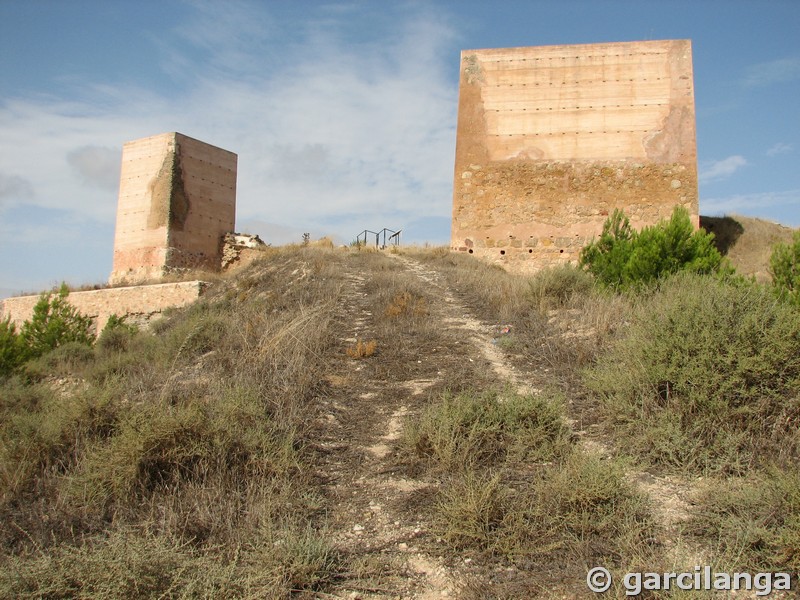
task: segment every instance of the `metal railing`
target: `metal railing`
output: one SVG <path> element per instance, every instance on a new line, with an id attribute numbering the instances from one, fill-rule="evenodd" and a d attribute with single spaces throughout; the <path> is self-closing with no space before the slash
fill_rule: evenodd
<path id="1" fill-rule="evenodd" d="M 399 245 L 401 230 L 395 231 L 384 227 L 382 230 L 377 232 L 369 230 L 365 230 L 358 234 L 356 241 L 357 244 L 366 246 L 369 242 L 370 236 L 374 236 L 375 247 L 382 249 L 386 248 L 388 244 L 397 246 Z"/>

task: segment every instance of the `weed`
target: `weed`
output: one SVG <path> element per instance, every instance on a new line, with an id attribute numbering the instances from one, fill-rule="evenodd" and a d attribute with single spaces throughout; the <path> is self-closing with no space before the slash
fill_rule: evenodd
<path id="1" fill-rule="evenodd" d="M 356 344 L 345 349 L 345 353 L 351 358 L 357 359 L 370 357 L 375 354 L 377 347 L 377 341 L 373 339 L 374 340 L 363 341 L 359 339 Z"/>
<path id="2" fill-rule="evenodd" d="M 572 300 L 576 297 L 588 294 L 594 286 L 593 278 L 585 271 L 575 266 L 567 264 L 541 270 L 530 279 L 530 291 L 533 306 L 537 307 L 540 312 L 545 312 L 550 309 L 559 308 L 569 306 Z"/>
<path id="3" fill-rule="evenodd" d="M 697 498 L 693 517 L 685 526 L 686 533 L 717 549 L 717 560 L 736 568 L 753 572 L 796 571 L 800 568 L 800 473 L 796 468 L 782 469 L 773 467 L 760 474 L 754 474 L 746 478 L 732 478 L 724 481 L 711 480 Z"/>
<path id="4" fill-rule="evenodd" d="M 583 565 L 603 560 L 610 564 L 630 564 L 642 560 L 655 561 L 655 552 L 648 541 L 653 539 L 655 527 L 646 498 L 625 482 L 625 464 L 575 450 L 564 461 L 540 468 L 536 475 L 527 478 L 510 480 L 511 474 L 480 470 L 469 470 L 449 480 L 440 493 L 435 508 L 435 520 L 439 533 L 456 549 L 486 552 L 515 561 L 547 562 L 557 557 Z"/>
<path id="5" fill-rule="evenodd" d="M 95 355 L 93 348 L 81 342 L 66 342 L 53 350 L 27 363 L 24 368 L 24 372 L 27 376 L 37 380 L 41 380 L 47 377 L 63 377 L 81 375 L 94 363 Z"/>
<path id="6" fill-rule="evenodd" d="M 435 509 L 438 526 L 447 542 L 456 549 L 486 550 L 497 541 L 498 530 L 504 521 L 508 507 L 507 490 L 502 486 L 499 475 L 467 470 L 462 476 L 454 478 L 441 492 L 437 499 Z"/>
<path id="7" fill-rule="evenodd" d="M 384 311 L 385 316 L 391 318 L 395 318 L 403 316 L 416 317 L 423 317 L 428 314 L 425 299 L 419 295 L 414 295 L 408 291 L 402 291 L 393 297 Z"/>
<path id="8" fill-rule="evenodd" d="M 490 391 L 482 393 L 447 394 L 439 401 L 426 408 L 417 420 L 412 421 L 405 429 L 404 444 L 408 451 L 436 471 L 455 472 L 475 466 L 498 466 L 508 462 L 531 461 L 535 462 L 559 460 L 570 447 L 571 434 L 561 415 L 561 406 L 559 400 L 533 396 L 523 396 L 506 392 Z"/>

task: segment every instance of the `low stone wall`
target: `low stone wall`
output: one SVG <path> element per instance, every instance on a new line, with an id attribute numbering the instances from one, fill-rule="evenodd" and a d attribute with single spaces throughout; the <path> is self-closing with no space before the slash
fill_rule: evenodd
<path id="1" fill-rule="evenodd" d="M 112 313 L 118 316 L 128 315 L 128 322 L 144 325 L 167 308 L 179 307 L 189 305 L 202 295 L 207 286 L 206 282 L 194 281 L 125 287 L 76 292 L 69 293 L 68 300 L 81 314 L 91 317 L 94 321 L 96 333 L 102 331 Z M 6 298 L 0 302 L 0 319 L 4 320 L 8 317 L 20 327 L 25 320 L 30 320 L 39 295 Z"/>

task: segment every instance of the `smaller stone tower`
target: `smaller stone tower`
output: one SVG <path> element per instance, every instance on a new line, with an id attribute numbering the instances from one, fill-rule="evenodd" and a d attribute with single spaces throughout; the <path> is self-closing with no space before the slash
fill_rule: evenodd
<path id="1" fill-rule="evenodd" d="M 222 258 L 222 239 L 225 234 L 234 230 L 238 155 L 178 133 L 172 132 L 124 143 L 123 149 L 114 248 L 113 269 L 109 280 L 111 284 L 128 283 L 134 284 L 160 278 L 167 273 L 187 269 L 219 270 Z"/>

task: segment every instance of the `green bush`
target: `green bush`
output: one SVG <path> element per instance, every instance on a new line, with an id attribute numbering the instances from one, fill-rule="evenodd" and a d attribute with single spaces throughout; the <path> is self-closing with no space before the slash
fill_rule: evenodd
<path id="1" fill-rule="evenodd" d="M 698 273 L 710 273 L 718 271 L 723 264 L 721 255 L 713 244 L 713 235 L 701 230 L 695 231 L 691 223 L 688 211 L 682 207 L 676 207 L 669 221 L 664 221 L 637 232 L 631 228 L 628 218 L 617 208 L 605 223 L 600 238 L 586 246 L 581 252 L 580 265 L 588 270 L 602 285 L 618 289 L 624 289 L 641 286 L 682 270 Z"/>
<path id="2" fill-rule="evenodd" d="M 17 367 L 23 363 L 26 353 L 25 345 L 23 340 L 17 332 L 15 324 L 7 317 L 4 321 L 0 321 L 0 378 L 9 376 Z"/>
<path id="3" fill-rule="evenodd" d="M 792 244 L 776 244 L 770 259 L 770 273 L 775 287 L 779 295 L 787 299 L 800 308 L 800 231 L 796 231 L 793 236 Z"/>
<path id="4" fill-rule="evenodd" d="M 92 323 L 91 318 L 82 315 L 67 301 L 68 289 L 63 283 L 57 295 L 47 294 L 42 294 L 34 307 L 31 320 L 24 323 L 21 329 L 20 335 L 27 349 L 27 357 L 37 357 L 67 342 L 77 342 L 89 345 L 93 343 L 94 339 L 90 331 Z"/>
<path id="5" fill-rule="evenodd" d="M 657 291 L 633 312 L 627 334 L 599 359 L 597 366 L 587 374 L 587 382 L 603 399 L 621 447 L 660 465 L 684 468 L 741 472 L 766 455 L 796 456 L 798 445 L 797 427 L 800 414 L 800 315 L 791 307 L 775 299 L 768 289 L 752 283 L 681 273 L 663 282 Z"/>
<path id="6" fill-rule="evenodd" d="M 97 341 L 97 347 L 105 351 L 122 351 L 127 349 L 132 338 L 137 334 L 139 328 L 134 325 L 126 322 L 126 315 L 119 317 L 115 314 L 111 314 Z"/>

